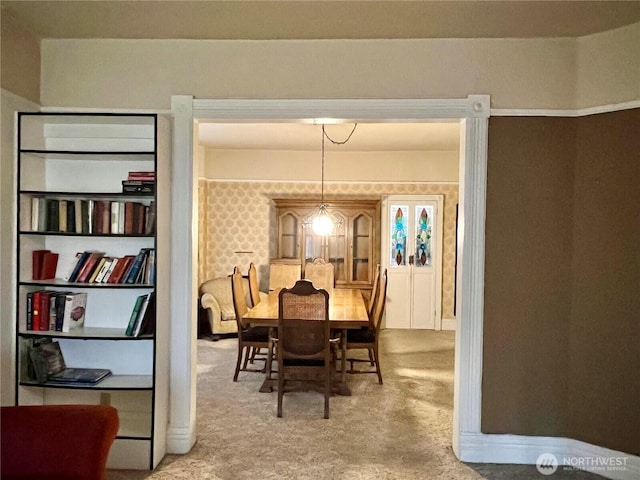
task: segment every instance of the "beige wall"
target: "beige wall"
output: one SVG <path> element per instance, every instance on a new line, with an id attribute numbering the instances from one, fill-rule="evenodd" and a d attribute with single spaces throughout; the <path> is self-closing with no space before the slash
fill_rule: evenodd
<path id="1" fill-rule="evenodd" d="M 236 265 L 246 273 L 251 261 L 257 265 L 262 291 L 268 291 L 268 271 L 269 259 L 275 257 L 277 228 L 274 203 L 271 198 L 320 198 L 320 185 L 316 182 L 229 182 L 200 179 L 199 184 L 200 239 L 199 254 L 199 267 L 200 281 L 230 274 Z M 325 193 L 330 197 L 380 199 L 381 195 L 402 194 L 444 194 L 444 229 L 442 318 L 453 318 L 455 250 L 456 206 L 458 202 L 458 184 L 418 184 L 350 183 L 332 183 L 325 186 Z"/>
<path id="2" fill-rule="evenodd" d="M 0 69 L 2 73 L 0 77 L 0 87 L 4 89 L 35 103 L 39 103 L 40 99 L 40 41 L 32 34 L 23 28 L 14 20 L 12 16 L 3 10 L 1 16 L 1 36 Z"/>
<path id="3" fill-rule="evenodd" d="M 129 40 L 50 40 L 43 41 L 43 76 L 42 103 L 48 106 L 77 107 L 144 108 L 169 109 L 171 94 L 191 94 L 198 98 L 461 98 L 473 93 L 491 94 L 493 107 L 552 108 L 571 108 L 575 106 L 576 41 L 571 39 L 527 40 L 492 39 L 372 40 L 247 41 Z"/>
<path id="4" fill-rule="evenodd" d="M 640 45 L 640 23 L 611 31 L 584 37 L 578 39 L 576 104 L 581 107 L 588 107 L 619 103 L 640 99 L 640 53 L 638 49 Z"/>
<path id="5" fill-rule="evenodd" d="M 325 156 L 325 180 L 330 181 L 375 182 L 396 182 L 413 181 L 417 179 L 433 182 L 458 182 L 459 155 L 458 151 L 395 151 L 393 152 L 327 152 Z M 321 161 L 320 152 L 269 150 L 217 150 L 207 149 L 203 170 L 204 177 L 222 180 L 282 180 L 290 181 L 303 180 L 318 181 L 321 177 Z"/>

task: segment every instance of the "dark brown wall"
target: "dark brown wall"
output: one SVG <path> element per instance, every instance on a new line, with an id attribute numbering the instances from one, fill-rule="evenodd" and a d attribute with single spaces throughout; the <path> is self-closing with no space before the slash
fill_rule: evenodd
<path id="1" fill-rule="evenodd" d="M 573 245 L 573 291 L 570 345 L 569 405 L 571 417 L 570 428 L 574 438 L 636 455 L 640 455 L 640 108 L 621 112 L 585 117 L 577 121 L 579 139 L 576 164 Z"/>
<path id="2" fill-rule="evenodd" d="M 482 432 L 536 435 L 565 435 L 568 425 L 566 413 L 568 349 L 571 289 L 572 195 L 575 124 L 571 119 L 521 118 L 494 117 L 490 119 L 487 182 L 484 336 Z"/>
<path id="3" fill-rule="evenodd" d="M 488 180 L 487 193 L 482 432 L 569 437 L 637 455 L 640 444 L 638 416 L 639 329 L 640 189 L 638 148 L 639 110 L 579 118 L 493 117 L 489 124 Z"/>

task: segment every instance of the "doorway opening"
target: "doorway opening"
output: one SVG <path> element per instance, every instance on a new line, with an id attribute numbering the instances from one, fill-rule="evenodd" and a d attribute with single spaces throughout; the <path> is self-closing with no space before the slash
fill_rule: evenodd
<path id="1" fill-rule="evenodd" d="M 458 121 L 460 126 L 459 221 L 458 233 L 457 308 L 458 328 L 455 348 L 453 449 L 459 459 L 464 459 L 466 444 L 471 451 L 475 437 L 480 433 L 480 399 L 482 348 L 482 296 L 484 253 L 484 215 L 486 191 L 486 152 L 489 103 L 489 96 L 473 96 L 458 100 L 196 100 L 189 96 L 178 96 L 171 99 L 174 116 L 174 165 L 188 165 L 186 171 L 174 171 L 172 210 L 181 214 L 172 215 L 172 243 L 178 245 L 190 242 L 192 263 L 184 265 L 183 258 L 172 257 L 172 280 L 174 285 L 186 280 L 184 289 L 172 290 L 172 316 L 191 319 L 188 332 L 195 331 L 195 302 L 185 306 L 184 298 L 195 299 L 197 262 L 192 226 L 197 223 L 197 177 L 193 159 L 193 150 L 199 147 L 193 143 L 194 120 L 206 119 L 221 122 L 294 122 L 302 119 L 339 118 L 349 122 L 426 122 L 446 119 Z M 178 358 L 172 358 L 172 381 L 184 386 L 185 376 L 191 379 L 191 399 L 186 410 L 184 395 L 179 395 L 179 389 L 172 389 L 172 395 L 178 396 L 170 404 L 179 406 L 169 430 L 191 428 L 195 409 L 195 372 L 193 335 L 172 337 L 172 350 Z M 195 433 L 190 430 L 189 441 L 195 440 Z M 188 358 L 177 353 L 189 351 Z"/>

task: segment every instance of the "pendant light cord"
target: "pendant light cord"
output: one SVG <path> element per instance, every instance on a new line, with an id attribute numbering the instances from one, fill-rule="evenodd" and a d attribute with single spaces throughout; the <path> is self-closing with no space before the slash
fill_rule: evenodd
<path id="1" fill-rule="evenodd" d="M 321 205 L 324 205 L 324 176 L 325 154 L 325 137 L 335 145 L 343 145 L 348 142 L 355 131 L 358 123 L 355 123 L 352 130 L 344 141 L 337 141 L 332 139 L 326 132 L 324 123 L 322 126 L 322 131 L 321 154 L 321 161 L 322 159 L 321 168 Z"/>

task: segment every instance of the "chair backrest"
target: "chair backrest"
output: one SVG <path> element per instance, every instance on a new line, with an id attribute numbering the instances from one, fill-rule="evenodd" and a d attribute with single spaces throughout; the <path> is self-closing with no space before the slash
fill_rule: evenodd
<path id="1" fill-rule="evenodd" d="M 256 268 L 253 262 L 251 261 L 248 273 L 248 278 L 250 295 L 252 306 L 255 307 L 261 301 L 260 296 L 259 285 Z"/>
<path id="2" fill-rule="evenodd" d="M 377 264 L 374 276 L 373 286 L 367 307 L 367 311 L 369 319 L 373 319 L 372 318 L 374 307 L 379 290 L 380 274 L 380 268 L 381 268 L 380 264 Z"/>
<path id="3" fill-rule="evenodd" d="M 270 263 L 269 280 L 269 292 L 281 288 L 292 288 L 297 280 L 301 279 L 301 263 L 296 264 Z"/>
<path id="4" fill-rule="evenodd" d="M 246 295 L 243 284 L 243 278 L 241 273 L 237 267 L 235 267 L 233 275 L 231 277 L 231 283 L 234 309 L 239 333 L 242 329 L 242 318 L 248 311 L 248 306 L 246 300 Z"/>
<path id="5" fill-rule="evenodd" d="M 284 289 L 279 292 L 278 347 L 278 359 L 324 359 L 328 361 L 330 353 L 329 346 L 330 331 L 329 318 L 328 294 L 326 290 L 314 288 L 312 284 L 305 280 L 300 280 L 290 289 Z"/>
<path id="6" fill-rule="evenodd" d="M 304 274 L 306 280 L 310 280 L 315 288 L 327 290 L 330 293 L 334 287 L 334 265 L 330 263 L 325 262 L 324 259 L 317 258 L 311 263 L 306 264 Z"/>
<path id="7" fill-rule="evenodd" d="M 377 333 L 380 329 L 381 321 L 383 316 L 386 302 L 387 285 L 388 281 L 387 274 L 387 269 L 385 269 L 383 274 L 380 278 L 380 283 L 379 290 L 371 319 L 371 324 Z"/>

